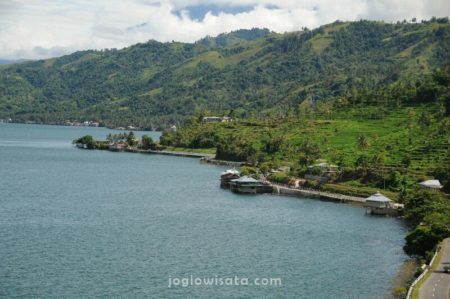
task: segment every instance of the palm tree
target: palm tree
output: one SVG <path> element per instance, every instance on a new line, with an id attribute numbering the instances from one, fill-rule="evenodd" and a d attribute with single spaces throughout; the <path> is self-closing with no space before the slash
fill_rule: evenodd
<path id="1" fill-rule="evenodd" d="M 369 146 L 369 141 L 367 136 L 363 134 L 360 134 L 357 139 L 358 148 L 363 150 L 368 148 Z"/>

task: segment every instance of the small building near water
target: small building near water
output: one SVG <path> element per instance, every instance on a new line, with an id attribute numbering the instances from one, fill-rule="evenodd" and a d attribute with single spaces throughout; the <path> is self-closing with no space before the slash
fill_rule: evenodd
<path id="1" fill-rule="evenodd" d="M 127 147 L 125 143 L 117 142 L 113 143 L 110 143 L 108 147 L 109 150 L 112 151 L 124 151 L 126 148 Z"/>
<path id="2" fill-rule="evenodd" d="M 395 203 L 390 199 L 379 192 L 377 192 L 366 199 L 364 206 L 366 209 L 366 213 L 370 214 L 381 215 L 398 215 L 402 210 L 403 212 L 404 205 Z"/>
<path id="3" fill-rule="evenodd" d="M 339 167 L 336 165 L 330 164 L 326 162 L 321 162 L 323 163 L 320 163 L 308 166 L 308 170 L 306 174 L 305 175 L 305 179 L 314 180 L 321 182 L 327 182 L 335 180 L 339 173 Z"/>
<path id="4" fill-rule="evenodd" d="M 237 179 L 232 179 L 229 183 L 230 190 L 236 193 L 258 194 L 263 193 L 272 193 L 273 189 L 273 188 L 270 184 L 259 181 L 251 177 L 245 176 L 244 176 Z"/>
<path id="5" fill-rule="evenodd" d="M 202 118 L 202 122 L 210 123 L 217 122 L 231 122 L 233 118 L 225 116 L 221 117 L 215 116 L 205 116 L 203 117 Z"/>
<path id="6" fill-rule="evenodd" d="M 434 179 L 432 180 L 427 180 L 420 183 L 418 184 L 425 188 L 434 189 L 441 189 L 443 187 L 440 182 L 439 180 Z"/>

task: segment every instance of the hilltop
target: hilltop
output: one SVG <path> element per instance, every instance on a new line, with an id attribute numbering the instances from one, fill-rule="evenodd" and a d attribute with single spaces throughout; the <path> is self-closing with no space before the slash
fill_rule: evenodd
<path id="1" fill-rule="evenodd" d="M 308 102 L 325 102 L 398 82 L 410 84 L 449 62 L 450 44 L 450 26 L 447 18 L 418 23 L 402 23 L 392 24 L 371 21 L 337 22 L 315 29 L 282 34 L 273 33 L 265 29 L 242 30 L 203 39 L 195 43 L 163 43 L 152 41 L 135 45 L 121 50 L 81 51 L 62 57 L 0 67 L 0 119 L 10 117 L 18 121 L 32 120 L 47 122 L 54 122 L 68 120 L 97 120 L 112 126 L 122 126 L 131 124 L 143 127 L 159 127 L 170 123 L 184 121 L 188 116 L 206 111 L 218 114 L 233 113 L 236 117 L 245 118 L 253 116 L 264 117 L 276 116 L 300 107 Z"/>

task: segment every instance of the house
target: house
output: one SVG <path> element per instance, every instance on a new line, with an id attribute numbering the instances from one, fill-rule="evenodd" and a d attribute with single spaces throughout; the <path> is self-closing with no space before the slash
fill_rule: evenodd
<path id="1" fill-rule="evenodd" d="M 436 189 L 441 189 L 443 187 L 440 182 L 439 180 L 434 179 L 432 180 L 427 180 L 420 183 L 418 184 L 425 188 Z"/>
<path id="2" fill-rule="evenodd" d="M 244 176 L 237 179 L 232 179 L 229 183 L 230 188 L 232 192 L 239 193 L 255 194 L 262 193 L 271 193 L 273 190 L 272 186 L 268 184 L 259 181 L 251 177 L 245 176 Z"/>
<path id="3" fill-rule="evenodd" d="M 305 175 L 305 179 L 314 180 L 321 182 L 326 182 L 331 181 L 335 179 L 339 173 L 339 168 L 337 165 L 326 163 L 328 162 L 323 162 L 321 163 L 320 163 L 308 166 L 308 170 L 306 174 Z"/>
<path id="4" fill-rule="evenodd" d="M 112 151 L 124 151 L 126 149 L 127 145 L 124 143 L 120 142 L 116 142 L 114 143 L 110 143 L 108 147 L 109 150 Z"/>
<path id="5" fill-rule="evenodd" d="M 281 166 L 276 169 L 271 169 L 270 172 L 273 173 L 277 173 L 282 172 L 286 173 L 290 171 L 292 169 L 288 166 Z"/>
<path id="6" fill-rule="evenodd" d="M 324 162 L 320 163 L 308 166 L 308 169 L 319 169 L 322 173 L 329 172 L 337 172 L 339 167 L 337 165 L 326 163 L 328 162 Z"/>
<path id="7" fill-rule="evenodd" d="M 384 208 L 389 207 L 392 202 L 392 200 L 383 195 L 379 192 L 377 192 L 366 199 L 366 206 L 370 207 L 379 208 Z"/>
<path id="8" fill-rule="evenodd" d="M 203 117 L 202 118 L 202 122 L 210 123 L 219 122 L 231 122 L 232 120 L 232 118 L 230 117 L 225 117 L 227 116 L 222 117 L 212 116 L 205 116 Z"/>
<path id="9" fill-rule="evenodd" d="M 168 131 L 171 132 L 176 132 L 177 130 L 177 128 L 175 124 L 171 124 L 173 125 L 170 125 Z"/>
<path id="10" fill-rule="evenodd" d="M 403 210 L 404 206 L 403 204 L 399 204 L 393 203 L 393 201 L 379 192 L 377 192 L 366 199 L 364 206 L 366 209 L 366 213 L 370 214 L 383 215 L 395 215 L 399 213 L 399 212 Z"/>

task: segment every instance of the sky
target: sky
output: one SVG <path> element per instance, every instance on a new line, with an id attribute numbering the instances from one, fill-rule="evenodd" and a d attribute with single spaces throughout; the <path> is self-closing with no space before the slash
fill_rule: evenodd
<path id="1" fill-rule="evenodd" d="M 364 19 L 392 22 L 405 19 L 410 20 L 415 17 L 419 20 L 450 15 L 450 1 L 445 0 L 266 0 L 78 0 L 0 0 L 0 59 L 39 59 L 65 55 L 79 50 L 121 48 L 152 39 L 163 42 L 171 41 L 192 42 L 208 35 L 212 36 L 238 29 L 265 28 L 281 33 L 299 30 L 303 27 L 313 28 L 338 20 L 348 21 Z"/>

